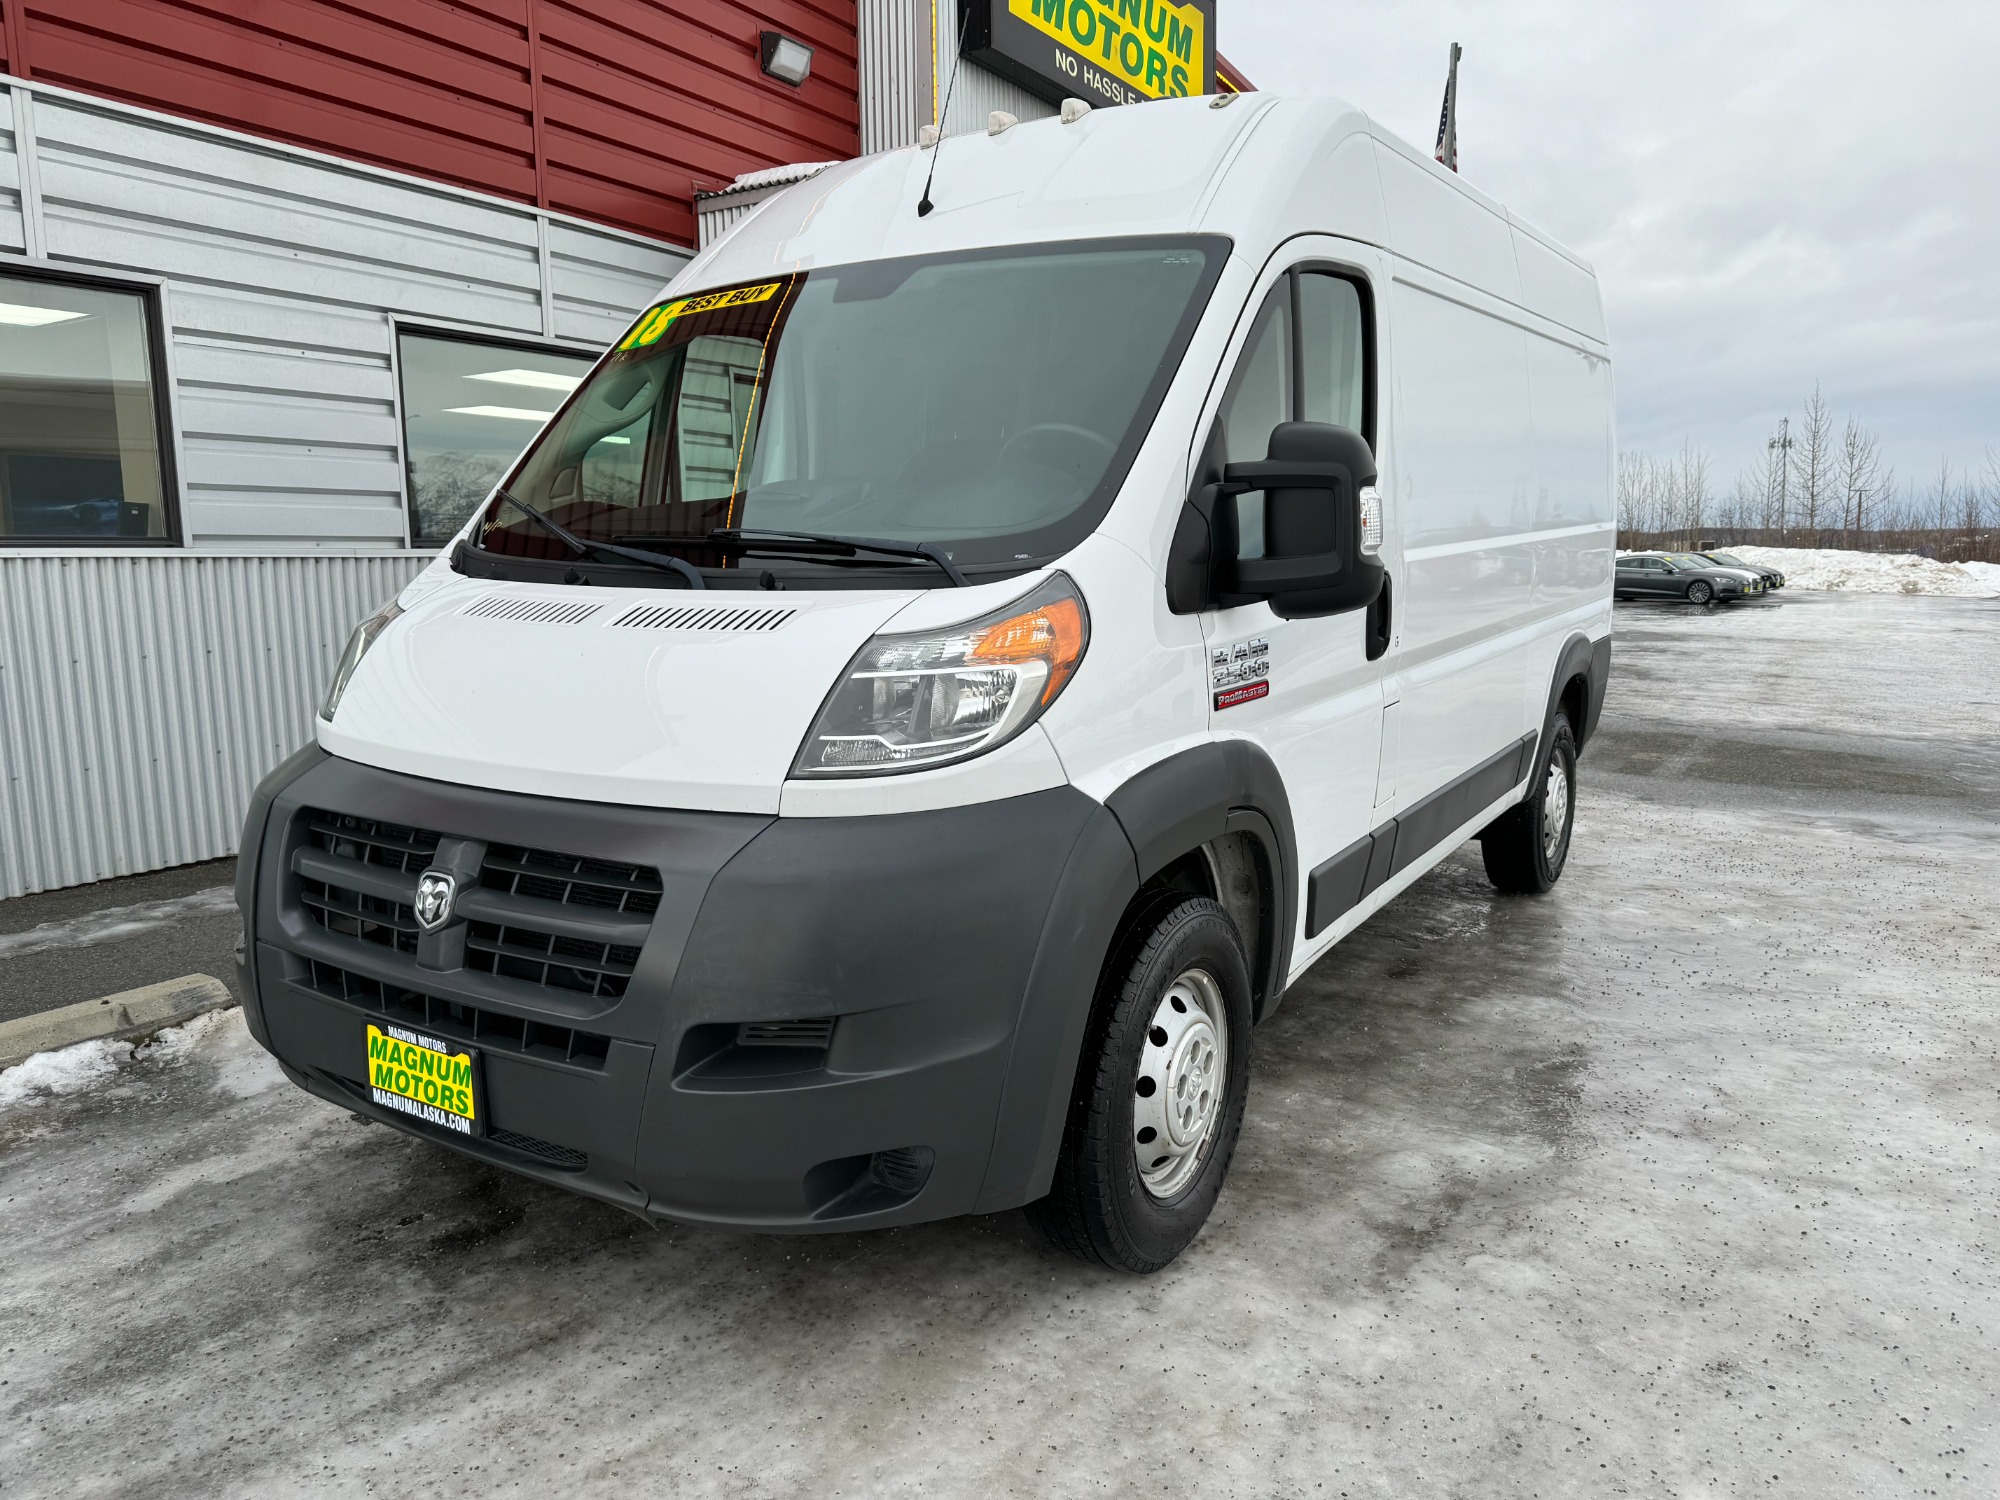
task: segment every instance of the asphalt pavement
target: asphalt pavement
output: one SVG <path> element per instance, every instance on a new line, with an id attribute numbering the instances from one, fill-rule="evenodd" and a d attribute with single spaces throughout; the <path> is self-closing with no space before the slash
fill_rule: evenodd
<path id="1" fill-rule="evenodd" d="M 227 859 L 0 901 L 0 1022 L 202 972 L 235 987 L 234 951 L 242 930 L 234 898 L 235 860 Z"/>
<path id="2" fill-rule="evenodd" d="M 0 1495 L 819 1495 L 1584 1496 L 1992 1494 L 2000 1490 L 2000 1268 L 1996 1268 L 2000 933 L 2000 602 L 1790 594 L 1742 609 L 1622 608 L 1605 730 L 1583 759 L 1576 845 L 1562 884 L 1541 899 L 1495 895 L 1469 845 L 1315 967 L 1255 1038 L 1253 1092 L 1234 1172 L 1208 1231 L 1164 1274 L 1136 1280 L 1050 1253 L 1015 1213 L 866 1235 L 791 1239 L 647 1225 L 355 1119 L 294 1089 L 225 1012 L 143 1048 L 89 1047 L 0 1076 Z"/>

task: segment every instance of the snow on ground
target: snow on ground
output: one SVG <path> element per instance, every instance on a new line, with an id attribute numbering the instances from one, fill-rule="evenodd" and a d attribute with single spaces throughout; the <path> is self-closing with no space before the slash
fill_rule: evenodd
<path id="1" fill-rule="evenodd" d="M 178 1063 L 185 1060 L 207 1036 L 236 1022 L 240 1013 L 231 1007 L 202 1014 L 179 1026 L 165 1029 L 137 1045 L 121 1039 L 104 1039 L 81 1042 L 62 1049 L 37 1054 L 0 1073 L 0 1110 L 17 1105 L 36 1105 L 81 1092 L 113 1079 L 122 1063 L 141 1062 Z"/>
<path id="2" fill-rule="evenodd" d="M 112 1040 L 92 1040 L 49 1052 L 38 1053 L 0 1074 L 0 1109 L 19 1104 L 41 1102 L 81 1092 L 115 1075 L 119 1055 L 131 1051 L 128 1043 Z"/>
<path id="3" fill-rule="evenodd" d="M 2000 596 L 2000 566 L 1984 563 L 1949 564 L 1909 554 L 1878 553 L 1846 550 L 1733 546 L 1723 549 L 1748 562 L 1774 567 L 1785 574 L 1787 587 L 1886 594 L 1910 594 L 1979 597 Z"/>

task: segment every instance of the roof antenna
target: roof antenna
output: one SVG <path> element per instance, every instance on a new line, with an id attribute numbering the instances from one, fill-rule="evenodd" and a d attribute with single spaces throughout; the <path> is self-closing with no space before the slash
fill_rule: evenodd
<path id="1" fill-rule="evenodd" d="M 961 18 L 960 44 L 948 79 L 943 108 L 940 112 L 936 139 L 932 145 L 932 160 L 921 199 L 917 207 L 918 217 L 926 217 L 934 208 L 930 193 L 937 163 L 937 158 L 944 136 L 950 102 L 968 31 L 971 12 L 968 6 Z"/>

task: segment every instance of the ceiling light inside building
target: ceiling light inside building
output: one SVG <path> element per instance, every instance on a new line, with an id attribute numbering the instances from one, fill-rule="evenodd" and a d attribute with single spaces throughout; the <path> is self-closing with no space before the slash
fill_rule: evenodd
<path id="1" fill-rule="evenodd" d="M 464 378 L 568 393 L 576 389 L 581 382 L 582 376 L 537 370 L 515 368 L 473 374 Z"/>
<path id="2" fill-rule="evenodd" d="M 493 405 L 478 405 L 445 409 L 447 413 L 527 421 L 544 422 L 553 416 L 555 412 Z"/>
<path id="3" fill-rule="evenodd" d="M 62 309 L 0 302 L 0 324 L 28 327 L 45 326 L 87 317 L 86 313 Z"/>
<path id="4" fill-rule="evenodd" d="M 762 31 L 760 35 L 760 55 L 762 71 L 794 86 L 801 85 L 809 75 L 814 49 L 806 44 L 775 31 Z"/>

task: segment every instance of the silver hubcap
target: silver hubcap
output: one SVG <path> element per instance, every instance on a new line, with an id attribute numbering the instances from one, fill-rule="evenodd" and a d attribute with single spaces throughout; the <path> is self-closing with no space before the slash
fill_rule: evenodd
<path id="1" fill-rule="evenodd" d="M 1153 1197 L 1165 1199 L 1178 1194 L 1198 1174 L 1213 1142 L 1227 1084 L 1228 1044 L 1223 1002 L 1218 983 L 1202 969 L 1187 969 L 1168 987 L 1151 1019 L 1140 1056 L 1134 1098 L 1134 1144 L 1141 1180 Z"/>
<path id="2" fill-rule="evenodd" d="M 1560 757 L 1552 756 L 1547 779 L 1543 804 L 1542 832 L 1545 860 L 1552 864 L 1559 852 L 1568 822 L 1571 792 L 1570 779 Z"/>

